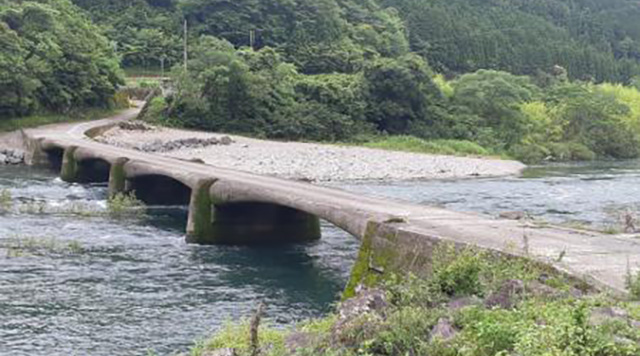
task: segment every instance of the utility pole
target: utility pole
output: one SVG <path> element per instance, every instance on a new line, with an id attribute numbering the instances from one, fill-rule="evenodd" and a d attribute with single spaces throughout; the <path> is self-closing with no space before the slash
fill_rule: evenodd
<path id="1" fill-rule="evenodd" d="M 254 50 L 255 36 L 255 31 L 256 30 L 252 29 L 249 31 L 249 35 L 250 47 L 253 51 Z"/>
<path id="2" fill-rule="evenodd" d="M 184 69 L 186 73 L 188 71 L 188 67 L 187 63 L 188 59 L 188 44 L 187 40 L 188 28 L 187 20 L 186 17 L 184 21 L 183 36 L 183 53 Z"/>

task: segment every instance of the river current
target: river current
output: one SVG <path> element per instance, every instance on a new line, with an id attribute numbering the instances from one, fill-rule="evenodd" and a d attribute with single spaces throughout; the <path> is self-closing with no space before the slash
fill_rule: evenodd
<path id="1" fill-rule="evenodd" d="M 106 186 L 66 184 L 49 171 L 24 167 L 0 167 L 0 192 L 10 192 L 12 206 L 0 211 L 0 355 L 110 355 L 145 355 L 150 349 L 161 356 L 188 350 L 195 340 L 205 338 L 227 321 L 249 316 L 260 300 L 268 305 L 267 319 L 274 325 L 287 325 L 302 319 L 325 314 L 337 300 L 347 280 L 359 246 L 358 241 L 329 224 L 323 224 L 323 238 L 315 243 L 266 247 L 195 246 L 184 243 L 185 207 L 150 207 L 145 215 L 116 218 L 106 215 Z M 640 206 L 640 161 L 604 162 L 528 169 L 522 177 L 428 182 L 329 184 L 356 192 L 442 206 L 456 210 L 495 214 L 504 211 L 526 211 L 536 218 L 558 223 L 580 221 L 603 227 L 617 224 L 620 210 L 637 211 Z"/>

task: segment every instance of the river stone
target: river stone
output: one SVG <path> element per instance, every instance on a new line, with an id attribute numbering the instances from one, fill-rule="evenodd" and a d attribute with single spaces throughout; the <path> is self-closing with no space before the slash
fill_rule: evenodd
<path id="1" fill-rule="evenodd" d="M 504 282 L 502 286 L 499 289 L 499 290 L 491 294 L 485 301 L 485 306 L 489 308 L 498 307 L 505 309 L 510 309 L 514 307 L 517 302 L 519 296 L 524 293 L 525 289 L 523 281 L 516 279 L 512 279 Z"/>
<path id="2" fill-rule="evenodd" d="M 0 154 L 0 165 L 3 165 L 7 163 L 7 156 L 5 154 L 1 153 Z"/>
<path id="3" fill-rule="evenodd" d="M 430 341 L 435 339 L 439 339 L 443 341 L 447 341 L 452 339 L 456 336 L 457 332 L 452 323 L 449 319 L 445 318 L 440 318 L 437 323 L 432 329 L 430 333 Z"/>
<path id="4" fill-rule="evenodd" d="M 504 211 L 506 212 L 501 212 L 499 215 L 500 218 L 512 220 L 521 220 L 525 218 L 526 216 L 525 212 L 521 211 Z"/>

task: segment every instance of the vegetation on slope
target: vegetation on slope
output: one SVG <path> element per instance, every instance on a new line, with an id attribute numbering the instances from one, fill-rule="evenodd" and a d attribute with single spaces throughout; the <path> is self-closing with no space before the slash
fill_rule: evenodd
<path id="1" fill-rule="evenodd" d="M 67 0 L 50 0 L 18 1 L 0 0 L 0 97 L 0 118 L 24 116 L 42 112 L 65 113 L 73 109 L 85 107 L 106 107 L 112 104 L 117 84 L 121 82 L 119 63 L 108 41 L 95 26 L 90 23 L 76 6 Z"/>
<path id="2" fill-rule="evenodd" d="M 583 289 L 584 286 L 527 260 L 507 260 L 471 250 L 455 251 L 452 246 L 439 247 L 435 253 L 433 274 L 427 280 L 414 277 L 392 278 L 379 290 L 365 290 L 355 297 L 342 303 L 335 313 L 322 319 L 305 322 L 291 329 L 275 329 L 264 327 L 259 330 L 259 352 L 252 353 L 250 322 L 230 323 L 211 338 L 196 344 L 189 353 L 194 356 L 204 355 L 207 350 L 230 348 L 238 355 L 298 355 L 302 356 L 323 355 L 341 356 L 374 355 L 486 356 L 505 355 L 545 356 L 550 355 L 632 356 L 640 353 L 640 311 L 637 304 L 616 300 L 606 295 Z"/>

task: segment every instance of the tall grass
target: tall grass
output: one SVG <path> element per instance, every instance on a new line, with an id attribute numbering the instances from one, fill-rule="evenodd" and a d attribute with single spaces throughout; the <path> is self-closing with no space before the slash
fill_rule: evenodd
<path id="1" fill-rule="evenodd" d="M 394 136 L 378 139 L 363 143 L 362 146 L 367 147 L 387 150 L 411 152 L 418 153 L 436 154 L 466 156 L 496 156 L 495 152 L 484 148 L 476 143 L 464 140 L 451 140 L 447 139 L 427 140 L 411 136 L 402 135 L 400 136 Z"/>

